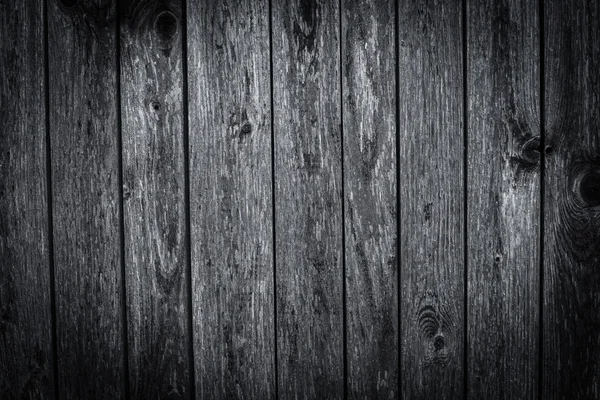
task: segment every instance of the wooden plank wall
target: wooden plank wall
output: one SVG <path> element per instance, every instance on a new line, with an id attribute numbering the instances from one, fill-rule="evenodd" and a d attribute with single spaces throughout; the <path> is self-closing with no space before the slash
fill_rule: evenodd
<path id="1" fill-rule="evenodd" d="M 429 0 L 289 0 L 29 0 L 0 1 L 0 399 L 215 398 L 591 399 L 600 397 L 599 293 L 600 153 L 600 7 L 595 0 Z"/>

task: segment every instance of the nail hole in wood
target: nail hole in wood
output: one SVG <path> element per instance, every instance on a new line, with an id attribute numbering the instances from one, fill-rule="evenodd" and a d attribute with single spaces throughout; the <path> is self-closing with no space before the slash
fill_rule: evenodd
<path id="1" fill-rule="evenodd" d="M 242 126 L 241 130 L 242 134 L 244 134 L 246 135 L 251 133 L 252 131 L 252 127 L 250 123 L 244 123 Z"/>
<path id="2" fill-rule="evenodd" d="M 156 101 L 153 101 L 151 104 L 152 109 L 156 111 L 159 111 L 161 107 L 160 102 Z"/>
<path id="3" fill-rule="evenodd" d="M 553 151 L 553 147 L 549 145 L 545 147 L 545 153 L 547 154 L 551 154 Z"/>

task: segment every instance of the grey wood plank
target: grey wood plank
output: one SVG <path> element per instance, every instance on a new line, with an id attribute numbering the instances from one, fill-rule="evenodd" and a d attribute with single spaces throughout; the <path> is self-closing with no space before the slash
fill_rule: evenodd
<path id="1" fill-rule="evenodd" d="M 125 251 L 130 388 L 132 398 L 190 398 L 189 384 L 192 377 L 189 370 L 188 303 L 185 186 L 185 172 L 183 122 L 183 85 L 181 1 L 129 0 L 120 3 L 121 77 Z"/>
<path id="2" fill-rule="evenodd" d="M 203 1 L 188 1 L 190 180 L 194 322 L 194 343 L 197 391 L 200 398 L 275 398 L 275 357 L 272 192 L 269 21 L 268 1 Z"/>
<path id="3" fill-rule="evenodd" d="M 463 114 L 462 11 L 460 2 L 449 0 L 430 1 L 402 0 L 399 4 L 398 17 L 399 63 L 399 122 L 400 214 L 401 316 L 401 375 L 403 397 L 410 399 L 454 399 L 463 397 L 464 307 L 464 217 Z"/>
<path id="4" fill-rule="evenodd" d="M 281 399 L 294 398 L 341 398 L 344 393 L 343 312 L 343 236 L 341 163 L 342 159 L 340 85 L 340 19 L 338 2 L 324 1 L 298 1 L 274 0 L 272 6 L 273 40 L 273 79 L 275 170 L 275 209 L 277 321 L 279 394 Z"/>
<path id="5" fill-rule="evenodd" d="M 539 41 L 538 0 L 471 0 L 467 2 L 468 60 L 467 74 L 469 115 L 468 120 L 468 282 L 468 397 L 475 399 L 538 399 L 538 393 L 539 304 L 540 264 L 540 158 Z"/>
<path id="6" fill-rule="evenodd" d="M 396 251 L 397 239 L 396 216 L 396 109 L 395 2 L 372 0 L 343 0 L 342 5 L 342 64 L 343 86 L 344 175 L 346 278 L 348 392 L 349 398 L 396 398 L 398 394 L 398 269 Z"/>
<path id="7" fill-rule="evenodd" d="M 48 230 L 48 211 L 46 179 L 46 113 L 44 83 L 44 3 L 10 0 L 0 2 L 0 108 L 2 112 L 0 119 L 0 399 L 54 399 L 54 378 L 52 350 L 51 293 Z"/>
<path id="8" fill-rule="evenodd" d="M 600 303 L 600 277 L 598 273 L 600 230 L 600 84 L 598 72 L 600 68 L 600 5 L 597 1 L 578 0 L 569 2 L 550 0 L 545 3 L 545 126 L 547 151 L 545 167 L 544 216 L 544 267 L 543 344 L 542 397 L 546 399 L 600 398 L 600 383 L 598 372 L 600 368 L 600 315 L 597 308 Z"/>
<path id="9" fill-rule="evenodd" d="M 124 353 L 121 299 L 121 260 L 119 210 L 119 137 L 117 115 L 116 11 L 113 0 L 55 0 L 48 3 L 49 47 L 50 133 L 51 137 L 53 202 L 56 284 L 59 393 L 61 398 L 80 398 L 95 399 L 120 398 L 123 394 L 124 378 Z"/>

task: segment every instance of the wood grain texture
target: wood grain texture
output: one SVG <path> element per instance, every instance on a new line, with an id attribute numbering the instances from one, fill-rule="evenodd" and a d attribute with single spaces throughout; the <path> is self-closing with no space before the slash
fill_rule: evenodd
<path id="1" fill-rule="evenodd" d="M 49 399 L 54 397 L 54 376 L 52 357 L 51 289 L 48 238 L 48 214 L 46 176 L 46 114 L 44 86 L 44 2 L 25 2 L 18 0 L 0 2 L 0 108 L 2 112 L 0 119 L 0 399 Z"/>
<path id="2" fill-rule="evenodd" d="M 468 264 L 468 397 L 474 399 L 537 399 L 538 370 L 540 255 L 540 175 L 539 26 L 536 0 L 471 0 L 467 3 L 468 61 L 467 79 L 468 91 Z"/>
<path id="3" fill-rule="evenodd" d="M 598 73 L 600 66 L 600 5 L 596 0 L 567 2 L 551 0 L 545 3 L 545 115 L 546 145 L 555 150 L 546 154 L 544 224 L 544 294 L 543 399 L 600 398 L 600 337 L 598 333 L 600 329 L 600 275 L 598 271 L 600 252 L 598 245 L 600 237 L 600 82 Z"/>
<path id="4" fill-rule="evenodd" d="M 61 398 L 80 398 L 95 399 L 120 398 L 123 393 L 124 359 L 123 328 L 121 308 L 121 261 L 119 207 L 119 136 L 117 118 L 116 12 L 114 2 L 105 0 L 53 0 L 48 4 L 50 97 L 50 116 L 56 285 L 59 394 Z"/>
<path id="5" fill-rule="evenodd" d="M 400 221 L 401 306 L 402 378 L 402 394 L 407 399 L 454 399 L 463 397 L 464 285 L 463 237 L 464 233 L 463 150 L 463 127 L 462 12 L 460 3 L 450 0 L 438 0 L 427 2 L 403 0 L 399 4 L 398 17 L 399 63 L 399 105 L 400 175 L 399 179 L 401 212 Z"/>
<path id="6" fill-rule="evenodd" d="M 121 76 L 121 106 L 122 112 L 124 212 L 126 283 L 130 385 L 132 399 L 165 398 L 189 398 L 189 354 L 187 290 L 187 263 L 183 118 L 182 24 L 180 1 L 131 0 L 120 2 Z"/>
<path id="7" fill-rule="evenodd" d="M 343 0 L 342 5 L 342 57 L 343 93 L 344 166 L 346 281 L 348 392 L 349 398 L 396 398 L 398 394 L 398 269 L 396 253 L 397 234 L 396 223 L 396 96 L 395 21 L 395 7 L 393 2 L 373 0 Z"/>
<path id="8" fill-rule="evenodd" d="M 275 358 L 271 138 L 270 77 L 269 72 L 269 10 L 267 1 L 216 1 L 204 0 L 188 2 L 189 106 L 192 252 L 194 321 L 194 347 L 196 363 L 196 385 L 199 397 L 220 399 L 241 398 L 275 398 Z"/>
<path id="9" fill-rule="evenodd" d="M 342 159 L 341 136 L 339 7 L 338 2 L 274 0 L 272 10 L 273 32 L 273 78 L 275 169 L 275 203 L 277 287 L 277 323 L 279 398 L 340 398 L 344 395 L 343 346 L 343 238 L 341 165 Z"/>

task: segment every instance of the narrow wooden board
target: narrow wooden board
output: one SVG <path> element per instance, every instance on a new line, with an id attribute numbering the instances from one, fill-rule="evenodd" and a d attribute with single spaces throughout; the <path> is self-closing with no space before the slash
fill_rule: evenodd
<path id="1" fill-rule="evenodd" d="M 122 116 L 125 255 L 130 387 L 132 398 L 189 398 L 189 360 L 186 223 L 185 198 L 185 170 L 183 124 L 183 94 L 182 39 L 184 26 L 181 13 L 181 1 L 129 0 L 120 3 L 121 77 L 121 102 Z"/>
<path id="2" fill-rule="evenodd" d="M 119 211 L 119 137 L 117 117 L 116 15 L 114 0 L 53 0 L 48 3 L 50 119 L 56 285 L 59 394 L 61 398 L 121 398 L 124 392 L 124 354 L 121 296 L 121 257 Z"/>
<path id="3" fill-rule="evenodd" d="M 343 0 L 342 5 L 342 46 L 345 222 L 346 282 L 348 392 L 349 398 L 398 398 L 398 267 L 396 253 L 397 234 L 396 221 L 396 108 L 395 3 L 375 0 Z"/>
<path id="4" fill-rule="evenodd" d="M 415 0 L 400 0 L 398 13 L 399 127 L 400 208 L 401 322 L 401 371 L 403 396 L 408 399 L 454 399 L 463 397 L 464 307 L 464 216 L 463 69 L 462 10 L 459 2 L 448 0 L 437 0 L 426 2 Z"/>
<path id="5" fill-rule="evenodd" d="M 600 132 L 600 26 L 600 4 L 593 0 L 570 1 L 549 0 L 545 4 L 545 115 L 546 145 L 553 149 L 546 157 L 544 208 L 544 269 L 543 342 L 542 399 L 600 398 L 600 334 L 600 315 L 598 311 L 600 304 L 600 276 L 598 269 L 600 257 Z"/>
<path id="6" fill-rule="evenodd" d="M 470 0 L 467 4 L 468 59 L 467 63 L 468 109 L 468 297 L 468 397 L 474 399 L 510 398 L 537 399 L 539 334 L 540 234 L 540 173 L 539 26 L 536 0 L 500 0 L 493 2 L 482 0 Z"/>
<path id="7" fill-rule="evenodd" d="M 269 68 L 269 9 L 267 0 L 241 2 L 204 0 L 188 3 L 190 180 L 194 322 L 194 343 L 197 391 L 200 398 L 275 398 L 275 358 L 273 248 L 270 81 Z"/>
<path id="8" fill-rule="evenodd" d="M 18 0 L 0 2 L 0 108 L 2 112 L 0 119 L 0 398 L 13 399 L 54 399 L 54 378 L 52 348 L 51 296 L 48 230 L 48 214 L 46 176 L 46 113 L 44 83 L 45 56 L 44 45 L 44 2 L 26 2 Z"/>
<path id="9" fill-rule="evenodd" d="M 277 321 L 279 398 L 342 398 L 344 390 L 343 315 L 343 278 L 342 161 L 340 77 L 340 19 L 338 2 L 318 2 L 275 0 L 272 8 L 273 38 L 273 81 L 275 168 L 275 209 Z"/>

